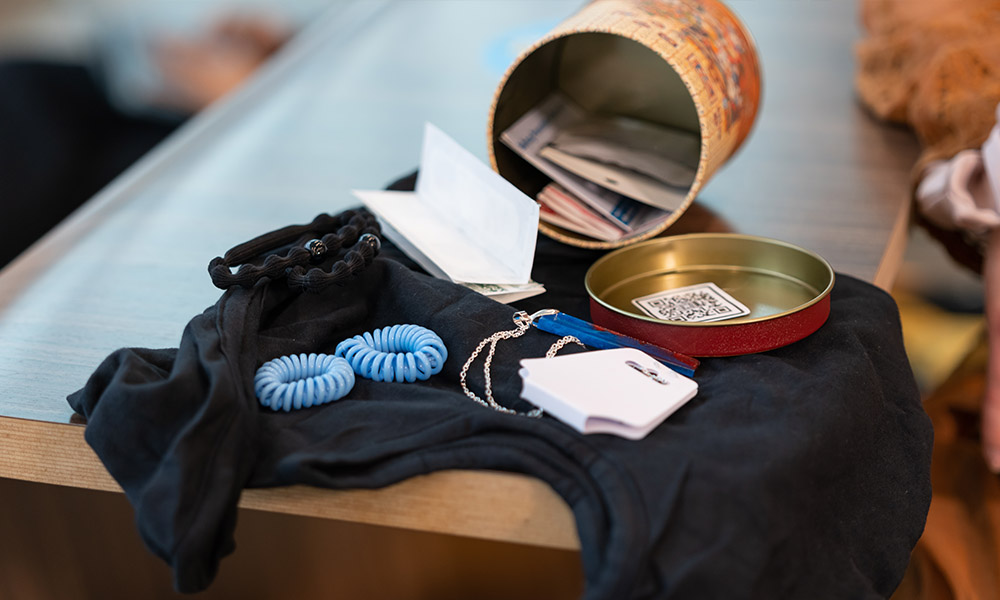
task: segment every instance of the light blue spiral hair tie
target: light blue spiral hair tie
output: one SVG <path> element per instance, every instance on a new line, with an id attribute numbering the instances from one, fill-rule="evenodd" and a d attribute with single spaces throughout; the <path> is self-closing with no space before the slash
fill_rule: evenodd
<path id="1" fill-rule="evenodd" d="M 350 392 L 355 382 L 355 376 L 350 364 L 344 358 L 323 354 L 303 354 L 284 356 L 265 362 L 257 371 L 254 380 L 254 390 L 262 405 L 273 409 L 286 411 L 320 405 L 340 399 Z"/>
<path id="2" fill-rule="evenodd" d="M 431 330 L 412 324 L 401 324 L 366 332 L 343 341 L 336 347 L 335 355 L 346 359 L 357 375 L 377 381 L 413 382 L 417 380 L 425 380 L 441 371 L 447 358 L 447 350 L 441 338 Z"/>

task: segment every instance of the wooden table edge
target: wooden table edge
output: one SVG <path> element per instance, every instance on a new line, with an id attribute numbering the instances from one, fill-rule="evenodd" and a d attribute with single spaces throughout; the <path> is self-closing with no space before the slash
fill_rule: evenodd
<path id="1" fill-rule="evenodd" d="M 580 546 L 573 515 L 567 504 L 545 483 L 533 477 L 504 472 L 447 470 L 418 476 L 378 490 L 331 490 L 301 485 L 273 488 L 244 490 L 239 504 L 241 508 L 310 517 L 314 517 L 576 551 Z M 0 477 L 12 479 L 118 493 L 122 491 L 84 439 L 84 425 L 53 423 L 0 416 Z"/>
<path id="2" fill-rule="evenodd" d="M 876 270 L 872 283 L 887 292 L 891 292 L 898 275 L 901 271 L 908 242 L 911 216 L 911 203 L 908 198 L 905 202 L 901 202 L 894 221 L 890 236 L 881 260 Z"/>

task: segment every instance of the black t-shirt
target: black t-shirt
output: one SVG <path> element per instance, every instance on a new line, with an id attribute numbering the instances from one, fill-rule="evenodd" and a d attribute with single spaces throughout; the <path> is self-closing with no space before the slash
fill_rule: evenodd
<path id="1" fill-rule="evenodd" d="M 547 482 L 573 509 L 579 533 L 588 599 L 659 598 L 886 598 L 898 584 L 923 525 L 930 499 L 931 430 L 904 353 L 896 307 L 888 294 L 848 276 L 837 276 L 828 323 L 806 339 L 767 353 L 703 360 L 697 372 L 699 394 L 641 441 L 578 433 L 549 416 L 537 419 L 498 413 L 465 398 L 458 383 L 459 370 L 478 342 L 496 331 L 512 329 L 513 308 L 407 268 L 390 249 L 347 285 L 316 294 L 292 292 L 281 279 L 249 289 L 232 289 L 187 325 L 177 349 L 122 349 L 110 355 L 69 403 L 88 420 L 86 437 L 134 505 L 140 532 L 148 547 L 172 566 L 179 591 L 198 591 L 210 585 L 221 559 L 232 551 L 238 499 L 243 488 L 298 484 L 335 488 L 375 488 L 441 469 L 492 469 L 530 474 Z M 253 393 L 253 375 L 263 362 L 288 353 L 332 353 L 338 342 L 357 333 L 399 323 L 415 323 L 438 332 L 450 352 L 443 372 L 422 383 L 378 383 L 360 378 L 348 397 L 324 406 L 285 413 L 262 408 Z M 550 290 L 517 306 L 528 311 L 548 306 L 588 319 L 582 274 L 599 254 L 540 239 L 534 277 Z M 532 407 L 520 399 L 519 359 L 542 356 L 555 337 L 533 329 L 520 338 L 499 343 L 493 365 L 493 388 L 498 402 L 522 411 Z M 483 390 L 481 361 L 470 371 L 470 387 Z"/>

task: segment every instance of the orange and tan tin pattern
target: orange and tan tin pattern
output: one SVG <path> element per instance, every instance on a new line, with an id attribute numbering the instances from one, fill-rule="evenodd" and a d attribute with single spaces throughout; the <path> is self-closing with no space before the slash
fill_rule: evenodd
<path id="1" fill-rule="evenodd" d="M 539 227 L 549 236 L 574 245 L 593 248 L 610 248 L 629 244 L 658 235 L 678 218 L 713 174 L 736 152 L 751 130 L 757 114 L 761 92 L 761 74 L 755 45 L 745 27 L 729 8 L 718 0 L 595 0 L 566 20 L 524 52 L 508 69 L 497 89 L 490 112 L 488 130 L 489 154 L 493 167 L 499 171 L 495 154 L 496 134 L 493 130 L 498 101 L 511 76 L 522 62 L 539 49 L 560 38 L 583 33 L 607 33 L 635 41 L 656 53 L 677 73 L 694 102 L 701 134 L 701 154 L 695 180 L 680 209 L 652 231 L 615 242 L 601 242 L 556 230 L 543 223 Z"/>

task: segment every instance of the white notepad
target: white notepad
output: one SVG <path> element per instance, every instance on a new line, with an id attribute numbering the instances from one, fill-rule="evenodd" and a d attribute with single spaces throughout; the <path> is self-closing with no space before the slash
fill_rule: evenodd
<path id="1" fill-rule="evenodd" d="M 523 382 L 522 397 L 582 433 L 607 433 L 631 439 L 641 439 L 697 394 L 698 385 L 695 381 L 673 371 L 641 351 L 628 348 L 570 354 L 553 358 L 522 359 L 520 373 Z"/>
<path id="2" fill-rule="evenodd" d="M 387 236 L 409 256 L 432 275 L 458 283 L 493 284 L 528 284 L 533 262 L 539 215 L 539 205 L 429 122 L 426 127 L 419 175 L 414 192 L 384 191 L 353 191 L 379 219 Z"/>

